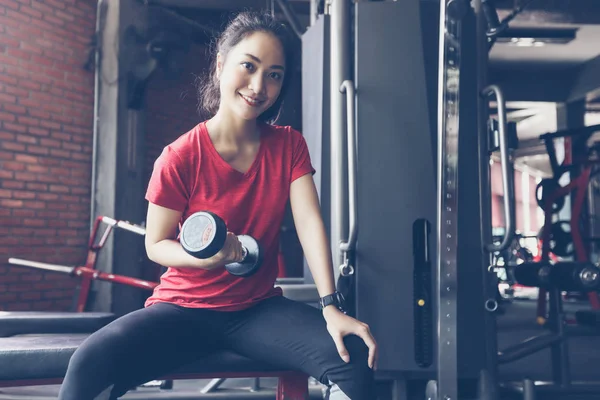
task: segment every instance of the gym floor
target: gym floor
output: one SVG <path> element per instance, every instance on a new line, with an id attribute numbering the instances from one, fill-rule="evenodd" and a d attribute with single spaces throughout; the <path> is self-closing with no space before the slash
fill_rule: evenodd
<path id="1" fill-rule="evenodd" d="M 121 399 L 134 400 L 175 399 L 179 400 L 206 399 L 275 399 L 276 378 L 265 378 L 260 380 L 260 390 L 251 392 L 255 379 L 228 379 L 216 390 L 208 394 L 199 393 L 211 380 L 198 380 L 176 381 L 172 390 L 163 390 L 153 387 L 144 387 L 128 393 Z M 516 300 L 506 306 L 506 312 L 498 318 L 498 347 L 502 349 L 544 332 L 544 328 L 537 325 L 535 321 L 535 301 Z M 570 367 L 573 382 L 600 382 L 600 335 L 579 337 L 569 340 Z M 550 381 L 552 368 L 550 350 L 544 350 L 518 361 L 498 367 L 502 379 L 520 381 L 527 378 L 537 381 Z M 0 400 L 46 400 L 57 399 L 58 385 L 46 386 L 11 388 L 0 388 Z M 551 396 L 544 394 L 543 398 L 537 396 L 536 400 L 568 400 L 599 399 L 598 395 L 567 396 L 563 395 Z M 310 389 L 311 399 L 322 399 L 322 385 L 311 382 Z M 568 312 L 590 307 L 585 303 L 566 302 L 564 308 Z M 406 400 L 423 400 L 425 395 L 419 394 Z M 498 400 L 520 399 L 520 396 L 505 396 Z"/>

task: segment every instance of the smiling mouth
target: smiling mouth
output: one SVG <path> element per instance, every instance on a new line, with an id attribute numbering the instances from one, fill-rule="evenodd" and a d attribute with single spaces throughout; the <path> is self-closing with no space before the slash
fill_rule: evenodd
<path id="1" fill-rule="evenodd" d="M 262 100 L 254 99 L 250 97 L 240 94 L 240 96 L 248 105 L 253 107 L 257 107 L 263 104 L 266 101 Z"/>

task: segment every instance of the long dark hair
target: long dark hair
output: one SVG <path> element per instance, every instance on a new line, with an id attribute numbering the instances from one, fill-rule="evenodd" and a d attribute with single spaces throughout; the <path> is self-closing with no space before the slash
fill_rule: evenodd
<path id="1" fill-rule="evenodd" d="M 216 75 L 216 56 L 219 52 L 225 59 L 231 49 L 248 36 L 256 32 L 263 32 L 271 34 L 280 41 L 284 52 L 286 71 L 279 96 L 273 105 L 258 117 L 259 121 L 271 124 L 276 122 L 280 114 L 284 98 L 290 84 L 293 68 L 292 66 L 294 55 L 290 32 L 284 23 L 276 20 L 268 13 L 250 12 L 240 12 L 228 25 L 217 40 L 211 55 L 212 61 L 207 75 L 199 81 L 198 90 L 199 101 L 198 106 L 199 113 L 205 117 L 213 117 L 218 110 L 220 102 L 220 91 L 219 82 Z"/>

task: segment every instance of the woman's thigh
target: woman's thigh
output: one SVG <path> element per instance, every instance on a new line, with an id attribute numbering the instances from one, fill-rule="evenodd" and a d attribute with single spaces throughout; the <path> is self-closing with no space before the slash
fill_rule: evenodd
<path id="1" fill-rule="evenodd" d="M 310 306 L 281 297 L 267 299 L 261 304 L 240 314 L 233 324 L 226 332 L 226 345 L 245 356 L 285 368 L 302 371 L 317 379 L 324 384 L 336 383 L 344 393 L 353 400 L 371 399 L 373 387 L 373 372 L 368 366 L 368 348 L 360 337 L 352 335 L 345 337 L 344 342 L 350 354 L 350 363 L 345 363 L 340 357 L 320 310 Z"/>
<path id="2" fill-rule="evenodd" d="M 218 331 L 211 329 L 211 316 L 216 314 L 202 310 L 188 310 L 171 304 L 159 303 L 149 307 L 137 310 L 119 318 L 88 337 L 72 356 L 64 383 L 61 389 L 61 399 L 72 399 L 91 398 L 114 384 L 113 396 L 121 394 L 136 385 L 154 379 L 215 350 L 219 341 Z"/>

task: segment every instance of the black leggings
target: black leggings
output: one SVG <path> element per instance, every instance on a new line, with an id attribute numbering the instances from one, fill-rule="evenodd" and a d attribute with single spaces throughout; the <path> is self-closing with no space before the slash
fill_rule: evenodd
<path id="1" fill-rule="evenodd" d="M 317 379 L 324 384 L 334 383 L 352 400 L 375 399 L 373 374 L 368 365 L 368 348 L 360 338 L 352 335 L 345 338 L 345 343 L 350 355 L 350 361 L 347 365 L 340 357 L 320 311 L 308 305 L 281 297 L 273 297 L 247 310 L 232 312 L 223 312 L 201 309 L 191 309 L 165 303 L 159 303 L 123 316 L 88 337 L 72 356 L 59 396 L 59 400 L 91 400 L 112 386 L 110 399 L 116 399 L 135 386 L 157 378 L 208 354 L 215 351 L 228 349 L 255 360 L 262 361 L 281 368 L 301 371 Z"/>

